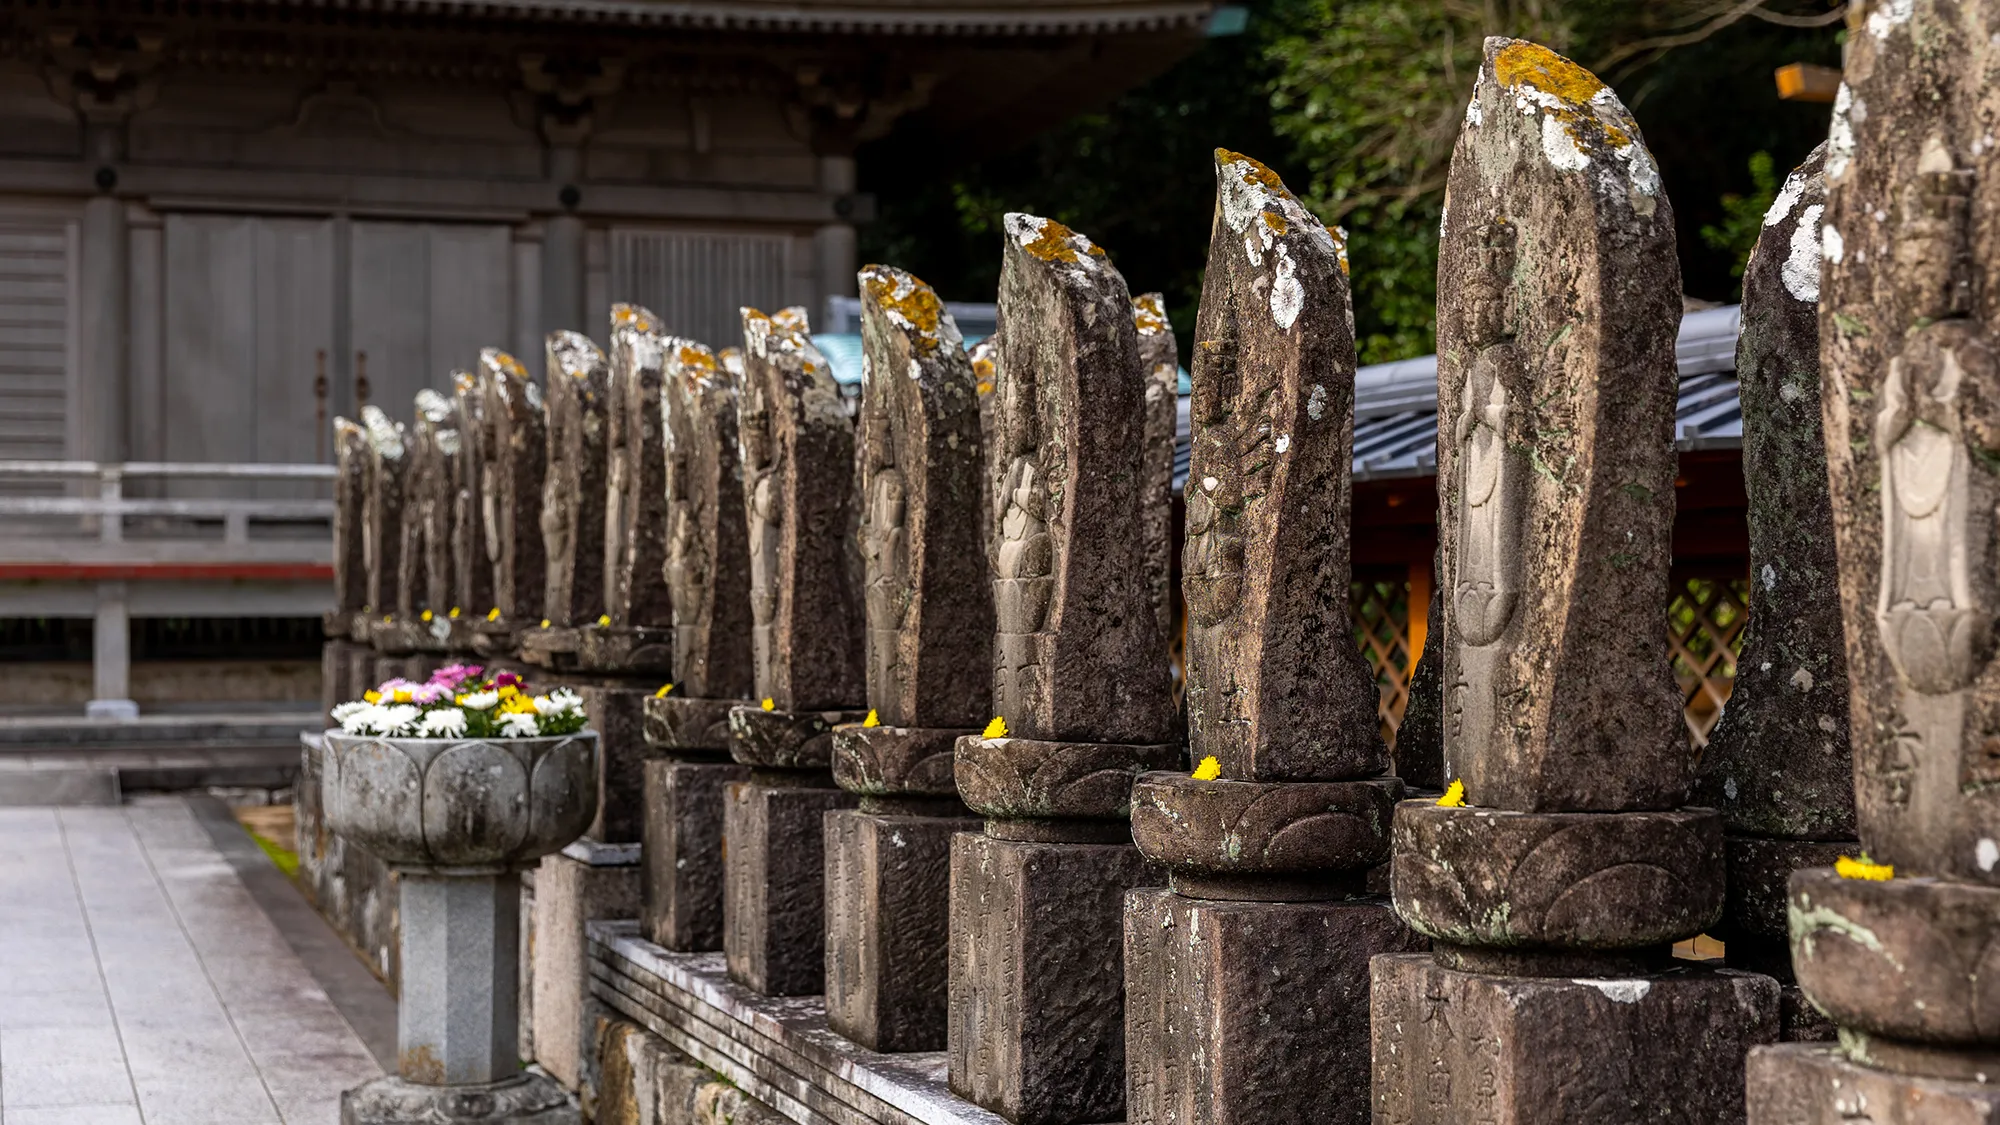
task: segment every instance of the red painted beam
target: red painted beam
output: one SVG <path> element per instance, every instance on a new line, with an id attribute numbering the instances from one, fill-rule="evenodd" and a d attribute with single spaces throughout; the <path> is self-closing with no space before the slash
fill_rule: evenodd
<path id="1" fill-rule="evenodd" d="M 110 581 L 197 580 L 220 581 L 238 580 L 261 581 L 332 581 L 333 569 L 330 564 L 296 563 L 49 563 L 0 563 L 0 581 Z"/>

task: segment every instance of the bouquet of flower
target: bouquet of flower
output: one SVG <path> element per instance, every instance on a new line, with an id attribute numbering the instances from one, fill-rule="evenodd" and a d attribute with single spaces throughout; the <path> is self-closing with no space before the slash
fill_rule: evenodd
<path id="1" fill-rule="evenodd" d="M 453 664 L 440 669 L 422 684 L 395 678 L 364 694 L 363 700 L 344 703 L 331 710 L 331 716 L 347 734 L 416 738 L 527 738 L 566 735 L 583 730 L 587 720 L 580 696 L 565 687 L 544 695 L 534 695 L 521 677 L 507 671 L 482 679 L 482 666 Z"/>

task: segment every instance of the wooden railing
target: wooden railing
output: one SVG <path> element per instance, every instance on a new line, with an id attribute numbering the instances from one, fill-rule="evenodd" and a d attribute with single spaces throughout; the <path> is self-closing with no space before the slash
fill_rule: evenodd
<path id="1" fill-rule="evenodd" d="M 224 545 L 249 545 L 251 524 L 260 522 L 324 523 L 330 539 L 333 502 L 329 499 L 276 499 L 237 497 L 195 498 L 126 497 L 125 482 L 136 479 L 266 482 L 331 482 L 334 467 L 318 464 L 250 463 L 35 461 L 0 461 L 0 481 L 97 482 L 96 495 L 0 496 L 0 521 L 28 517 L 78 517 L 77 532 L 106 543 L 124 543 L 127 518 L 155 517 L 222 524 Z"/>

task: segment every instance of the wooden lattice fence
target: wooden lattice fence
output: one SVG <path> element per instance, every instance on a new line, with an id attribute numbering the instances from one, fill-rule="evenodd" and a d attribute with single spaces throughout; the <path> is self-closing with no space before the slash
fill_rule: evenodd
<path id="1" fill-rule="evenodd" d="M 1670 661 L 1682 700 L 1692 747 L 1703 748 L 1733 687 L 1742 630 L 1747 618 L 1748 584 L 1747 578 L 1676 572 L 1667 618 Z M 1423 644 L 1422 632 L 1428 607 L 1428 575 L 1423 576 L 1423 587 L 1414 591 L 1405 571 L 1358 571 L 1352 589 L 1351 607 L 1355 638 L 1375 671 L 1380 695 L 1379 712 L 1384 738 L 1392 744 L 1408 701 L 1408 680 Z M 1414 617 L 1417 636 L 1411 635 Z"/>

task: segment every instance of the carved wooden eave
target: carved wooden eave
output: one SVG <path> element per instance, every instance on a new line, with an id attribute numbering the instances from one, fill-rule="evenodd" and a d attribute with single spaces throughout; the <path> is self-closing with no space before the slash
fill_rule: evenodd
<path id="1" fill-rule="evenodd" d="M 780 3 L 702 0 L 266 0 L 276 6 L 380 12 L 441 13 L 482 18 L 576 21 L 726 31 L 907 36 L 1068 35 L 1192 30 L 1203 25 L 1215 5 L 1206 1 L 1069 4 L 1055 0 L 1009 5 L 934 3 L 824 3 L 808 0 Z"/>

